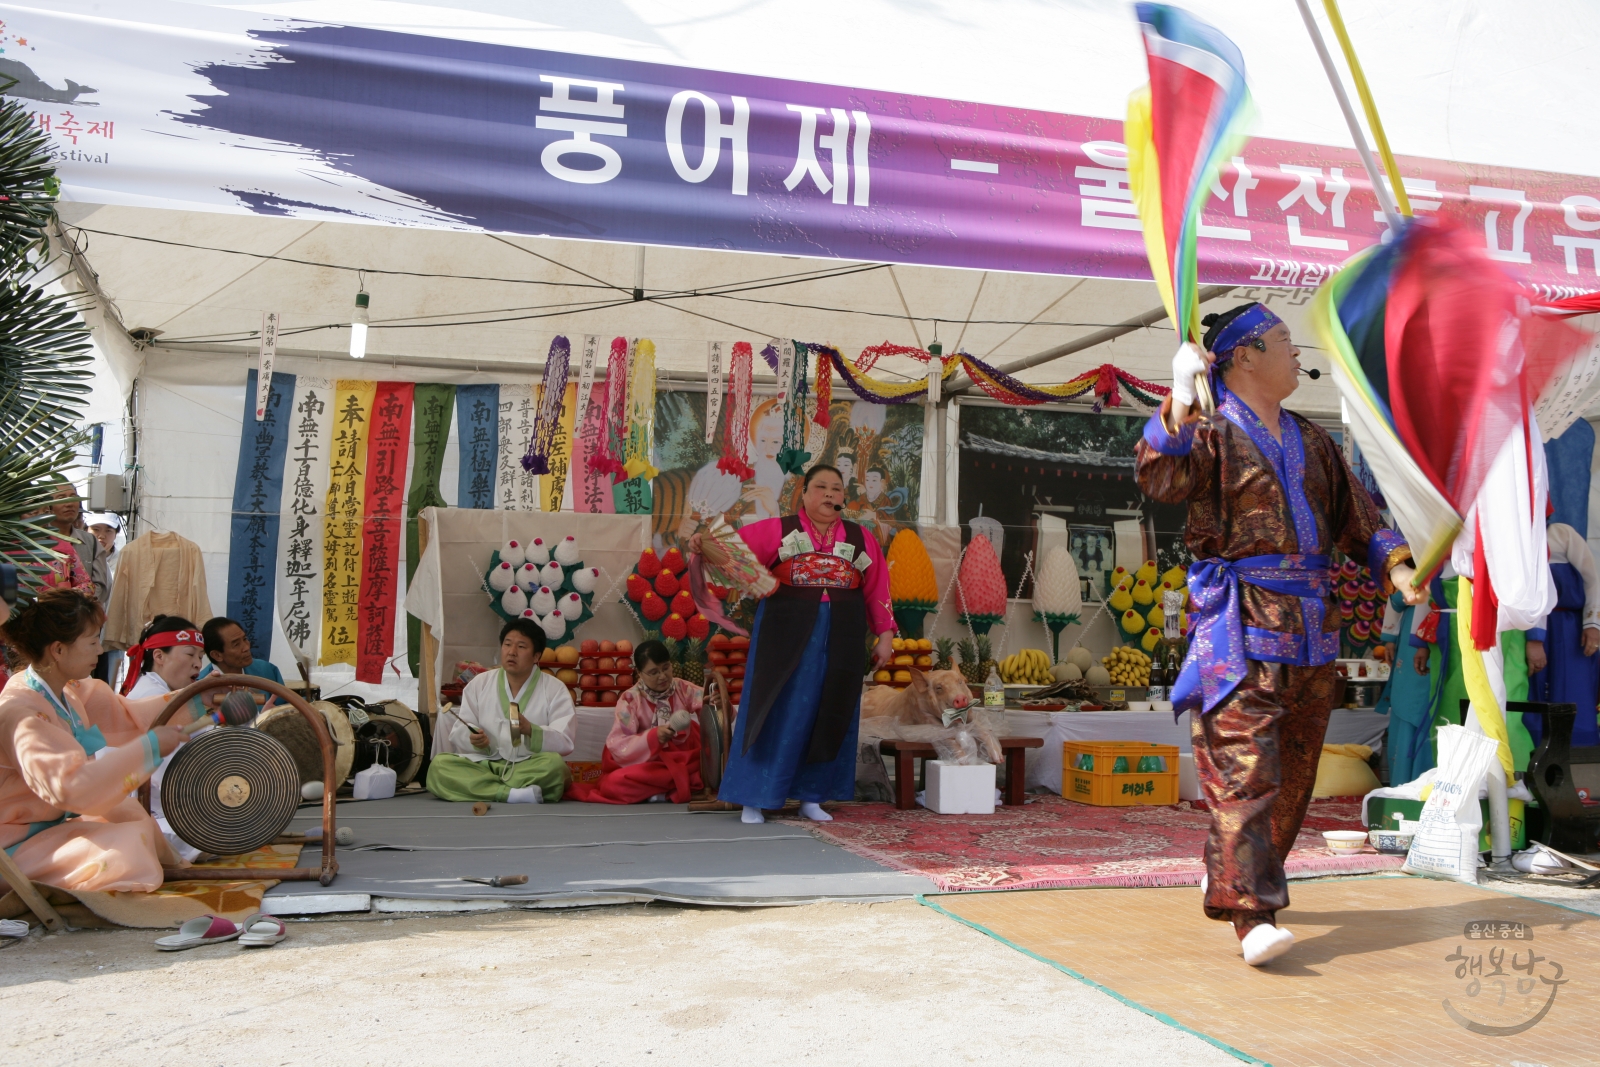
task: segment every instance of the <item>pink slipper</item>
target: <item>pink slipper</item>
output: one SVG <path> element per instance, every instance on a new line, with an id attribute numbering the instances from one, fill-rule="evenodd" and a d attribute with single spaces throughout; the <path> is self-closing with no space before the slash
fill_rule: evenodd
<path id="1" fill-rule="evenodd" d="M 259 913 L 246 919 L 242 925 L 242 932 L 238 939 L 241 947 L 269 947 L 285 939 L 286 935 L 286 925 L 279 919 L 265 913 Z"/>
<path id="2" fill-rule="evenodd" d="M 201 916 L 186 922 L 180 926 L 177 933 L 157 939 L 154 944 L 160 951 L 179 951 L 199 946 L 232 940 L 240 936 L 242 927 L 225 918 L 217 916 Z"/>

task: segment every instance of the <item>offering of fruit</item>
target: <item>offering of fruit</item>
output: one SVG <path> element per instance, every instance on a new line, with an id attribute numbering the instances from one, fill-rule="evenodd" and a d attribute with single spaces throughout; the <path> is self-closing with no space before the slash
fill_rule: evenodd
<path id="1" fill-rule="evenodd" d="M 579 651 L 575 646 L 565 645 L 556 648 L 556 656 L 557 662 L 565 666 L 576 666 L 580 658 Z"/>
<path id="2" fill-rule="evenodd" d="M 627 640 L 620 640 L 616 642 L 615 651 L 618 655 L 631 656 L 633 651 L 633 647 L 631 642 Z"/>
<path id="3" fill-rule="evenodd" d="M 911 682 L 911 671 L 902 669 L 894 671 L 892 678 L 893 683 L 908 684 Z"/>
<path id="4" fill-rule="evenodd" d="M 1101 663 L 1109 675 L 1109 684 L 1136 686 L 1145 686 L 1149 684 L 1151 660 L 1148 654 L 1136 647 L 1124 646 L 1114 650 L 1108 655 L 1102 658 Z"/>
<path id="5" fill-rule="evenodd" d="M 873 674 L 873 681 L 878 684 L 889 684 L 892 680 L 892 675 L 890 671 L 886 670 L 879 670 Z"/>
<path id="6" fill-rule="evenodd" d="M 1049 656 L 1041 649 L 1026 649 L 1005 658 L 999 665 L 999 671 L 1003 682 L 1015 684 L 1048 685 L 1055 681 L 1050 671 Z"/>

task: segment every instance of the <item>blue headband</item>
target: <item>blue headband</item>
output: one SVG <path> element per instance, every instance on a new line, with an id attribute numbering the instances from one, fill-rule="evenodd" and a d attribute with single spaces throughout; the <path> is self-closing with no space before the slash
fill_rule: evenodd
<path id="1" fill-rule="evenodd" d="M 1259 338 L 1283 321 L 1262 304 L 1255 303 L 1224 325 L 1219 332 L 1210 350 L 1216 356 L 1219 363 L 1231 358 L 1234 349 Z"/>

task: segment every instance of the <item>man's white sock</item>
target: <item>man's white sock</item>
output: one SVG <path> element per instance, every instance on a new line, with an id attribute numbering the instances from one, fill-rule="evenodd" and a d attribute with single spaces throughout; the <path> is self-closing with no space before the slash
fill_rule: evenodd
<path id="1" fill-rule="evenodd" d="M 748 824 L 756 824 L 765 823 L 764 815 L 761 808 L 755 806 L 745 805 L 741 815 L 741 822 Z"/>
<path id="2" fill-rule="evenodd" d="M 542 792 L 539 786 L 530 786 L 511 789 L 508 794 L 507 803 L 522 803 L 537 804 L 542 803 Z"/>

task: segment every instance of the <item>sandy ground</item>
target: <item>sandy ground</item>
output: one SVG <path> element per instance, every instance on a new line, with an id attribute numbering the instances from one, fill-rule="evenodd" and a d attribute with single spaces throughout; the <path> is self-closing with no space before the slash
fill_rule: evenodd
<path id="1" fill-rule="evenodd" d="M 245 951 L 230 943 L 166 955 L 151 947 L 157 931 L 95 930 L 29 938 L 0 952 L 6 1067 L 90 1063 L 217 1067 L 491 1063 L 570 1067 L 637 1065 L 986 1063 L 1072 1065 L 1159 1063 L 1195 1067 L 1239 1063 L 1232 1056 L 913 901 L 760 909 L 649 906 L 289 922 L 290 938 L 272 949 Z M 1490 887 L 1600 914 L 1600 891 L 1491 882 Z M 1234 955 L 1218 966 L 1244 966 Z"/>
<path id="2" fill-rule="evenodd" d="M 231 943 L 166 954 L 151 948 L 156 931 L 84 931 L 29 940 L 0 953 L 0 985 L 7 1066 L 80 1064 L 247 1065 L 529 1064 L 592 1067 L 603 1065 L 944 1064 L 984 1063 L 1078 1065 L 1139 1062 L 1202 1067 L 1238 1064 L 1235 1058 L 913 901 L 758 909 L 694 909 L 662 906 L 289 923 L 290 938 L 272 949 L 242 950 Z"/>

